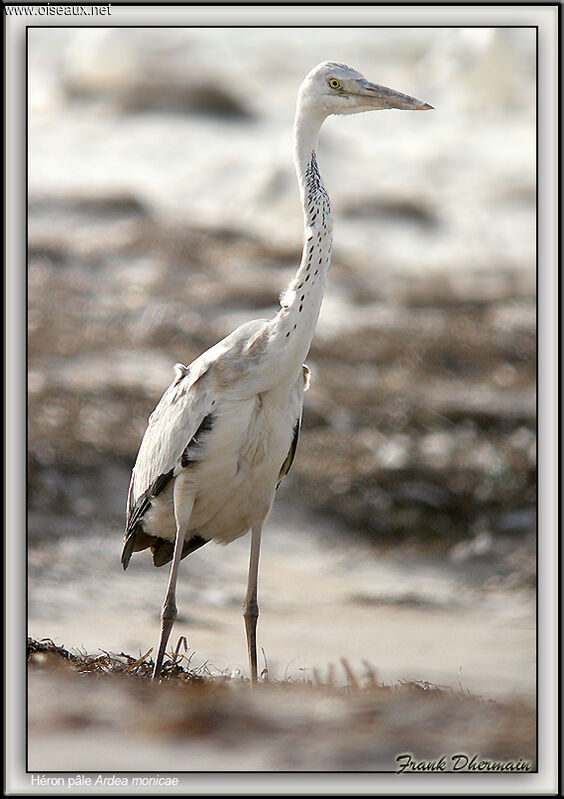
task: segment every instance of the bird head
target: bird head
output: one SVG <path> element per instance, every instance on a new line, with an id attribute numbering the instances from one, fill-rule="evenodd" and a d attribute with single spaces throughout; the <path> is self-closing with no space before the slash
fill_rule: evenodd
<path id="1" fill-rule="evenodd" d="M 332 115 L 339 115 L 394 108 L 405 110 L 431 110 L 433 106 L 406 94 L 368 81 L 361 73 L 346 65 L 333 62 L 324 62 L 319 64 L 310 71 L 302 83 L 299 92 L 299 102 L 302 107 L 323 118 Z"/>

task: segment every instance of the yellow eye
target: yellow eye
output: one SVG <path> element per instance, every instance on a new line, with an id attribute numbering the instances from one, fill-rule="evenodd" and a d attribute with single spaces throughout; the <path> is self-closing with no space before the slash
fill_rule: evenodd
<path id="1" fill-rule="evenodd" d="M 328 80 L 328 84 L 331 88 L 336 89 L 337 89 L 341 88 L 341 84 L 338 79 L 334 78 L 332 78 Z"/>

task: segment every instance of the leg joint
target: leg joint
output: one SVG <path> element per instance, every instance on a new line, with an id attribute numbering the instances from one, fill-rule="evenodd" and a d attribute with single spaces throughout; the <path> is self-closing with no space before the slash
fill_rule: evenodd
<path id="1" fill-rule="evenodd" d="M 244 608 L 244 615 L 245 619 L 252 620 L 258 619 L 259 613 L 259 607 L 256 599 L 245 601 Z"/>
<path id="2" fill-rule="evenodd" d="M 177 608 L 175 602 L 165 602 L 162 607 L 161 618 L 162 621 L 167 621 L 174 622 L 177 616 Z"/>

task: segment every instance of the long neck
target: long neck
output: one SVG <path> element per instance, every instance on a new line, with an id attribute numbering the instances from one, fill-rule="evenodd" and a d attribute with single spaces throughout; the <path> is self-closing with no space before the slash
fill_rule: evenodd
<path id="1" fill-rule="evenodd" d="M 330 267 L 332 236 L 332 220 L 329 199 L 318 170 L 315 148 L 322 119 L 307 115 L 298 103 L 294 131 L 294 158 L 304 217 L 304 243 L 300 265 L 294 277 L 281 297 L 281 308 L 275 320 L 277 343 L 283 348 L 282 359 L 299 369 L 307 354 L 315 331 L 325 287 L 327 274 Z"/>

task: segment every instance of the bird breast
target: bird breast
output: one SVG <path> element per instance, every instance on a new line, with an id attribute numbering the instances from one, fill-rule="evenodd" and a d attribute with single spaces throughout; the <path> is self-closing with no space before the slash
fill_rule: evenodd
<path id="1" fill-rule="evenodd" d="M 287 456 L 292 444 L 294 426 L 301 413 L 301 393 L 294 389 L 288 403 L 288 393 L 283 401 L 271 392 L 256 395 L 248 399 L 225 400 L 216 408 L 211 429 L 205 433 L 188 467 L 180 472 L 175 479 L 187 484 L 176 496 L 186 493 L 195 497 L 189 524 L 189 532 L 226 544 L 244 534 L 257 523 L 264 521 L 272 505 L 281 467 Z M 172 541 L 175 534 L 175 523 L 172 503 L 173 485 L 156 498 L 144 521 L 144 529 Z"/>
<path id="2" fill-rule="evenodd" d="M 238 470 L 250 469 L 260 466 L 267 458 L 268 452 L 275 444 L 276 424 L 273 429 L 268 423 L 264 408 L 264 403 L 261 393 L 256 398 L 255 403 L 245 438 L 240 449 L 237 467 Z"/>

